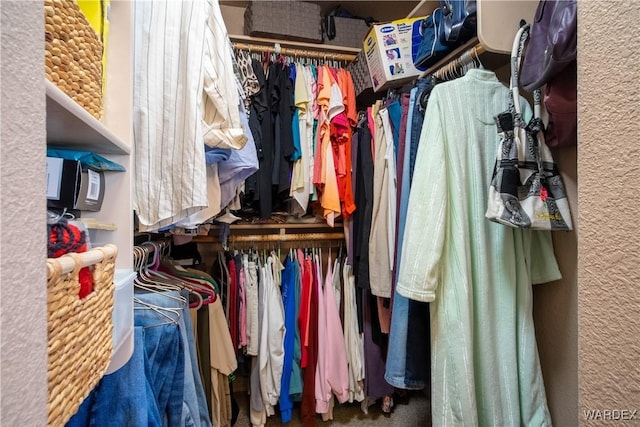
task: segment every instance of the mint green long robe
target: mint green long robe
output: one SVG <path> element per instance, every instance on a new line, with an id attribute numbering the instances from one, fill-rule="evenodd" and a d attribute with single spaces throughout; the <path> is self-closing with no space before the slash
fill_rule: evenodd
<path id="1" fill-rule="evenodd" d="M 560 279 L 560 275 L 554 255 L 550 233 L 516 229 L 485 220 L 487 196 L 499 142 L 493 116 L 506 110 L 509 92 L 491 71 L 473 69 L 462 78 L 435 86 L 429 100 L 419 146 L 410 197 L 397 290 L 401 295 L 415 300 L 431 302 L 432 414 L 434 426 L 475 426 L 498 427 L 551 425 L 537 350 L 532 313 L 532 284 Z M 530 117 L 532 111 L 523 104 L 525 118 Z"/>

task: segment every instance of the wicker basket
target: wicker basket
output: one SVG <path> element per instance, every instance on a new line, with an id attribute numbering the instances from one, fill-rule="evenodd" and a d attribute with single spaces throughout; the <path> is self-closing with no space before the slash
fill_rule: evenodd
<path id="1" fill-rule="evenodd" d="M 63 426 L 77 411 L 79 407 L 107 370 L 112 355 L 112 313 L 114 301 L 114 275 L 117 250 L 114 245 L 107 245 L 103 248 L 97 248 L 104 253 L 104 259 L 91 267 L 94 285 L 93 292 L 83 299 L 78 298 L 79 285 L 79 272 L 82 265 L 82 256 L 74 253 L 48 259 L 47 263 L 48 273 L 48 426 Z M 71 257 L 75 266 L 72 272 L 62 274 L 64 257 Z"/>
<path id="2" fill-rule="evenodd" d="M 102 43 L 96 33 L 90 25 L 76 3 L 72 0 L 45 0 L 45 69 L 47 78 L 65 93 L 95 117 L 99 119 L 102 115 Z"/>

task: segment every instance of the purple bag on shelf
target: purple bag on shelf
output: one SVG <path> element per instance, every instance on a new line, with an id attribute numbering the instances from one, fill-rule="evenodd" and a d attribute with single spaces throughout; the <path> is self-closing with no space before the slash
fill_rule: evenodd
<path id="1" fill-rule="evenodd" d="M 540 0 L 532 26 L 530 40 L 526 49 L 524 61 L 521 68 L 520 80 L 524 89 L 530 92 L 544 85 L 554 76 L 560 72 L 576 58 L 577 44 L 577 0 Z"/>

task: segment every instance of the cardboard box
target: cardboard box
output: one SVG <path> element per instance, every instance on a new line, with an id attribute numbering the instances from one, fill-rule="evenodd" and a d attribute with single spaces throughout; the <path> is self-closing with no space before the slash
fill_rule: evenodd
<path id="1" fill-rule="evenodd" d="M 89 169 L 83 172 L 79 161 L 63 159 L 59 158 L 47 157 L 47 203 L 48 207 L 59 208 L 64 208 L 89 211 L 100 211 L 104 196 L 105 182 L 104 172 L 99 172 Z"/>
<path id="2" fill-rule="evenodd" d="M 363 47 L 374 90 L 377 92 L 386 88 L 399 86 L 412 80 L 422 72 L 413 65 L 413 55 L 417 50 L 421 41 L 420 26 L 425 17 L 414 17 L 373 25 L 363 40 Z"/>

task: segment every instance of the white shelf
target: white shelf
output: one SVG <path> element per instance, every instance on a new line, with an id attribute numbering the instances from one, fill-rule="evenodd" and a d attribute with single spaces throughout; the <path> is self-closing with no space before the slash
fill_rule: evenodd
<path id="1" fill-rule="evenodd" d="M 431 0 L 421 0 L 413 9 L 407 16 L 407 18 L 411 18 L 423 16 L 431 15 L 434 10 L 439 6 L 439 2 Z"/>
<path id="2" fill-rule="evenodd" d="M 130 147 L 125 142 L 52 83 L 46 80 L 46 94 L 47 116 L 46 124 L 47 130 L 47 144 L 54 146 L 61 146 L 65 148 L 92 151 L 104 154 L 130 154 Z"/>

